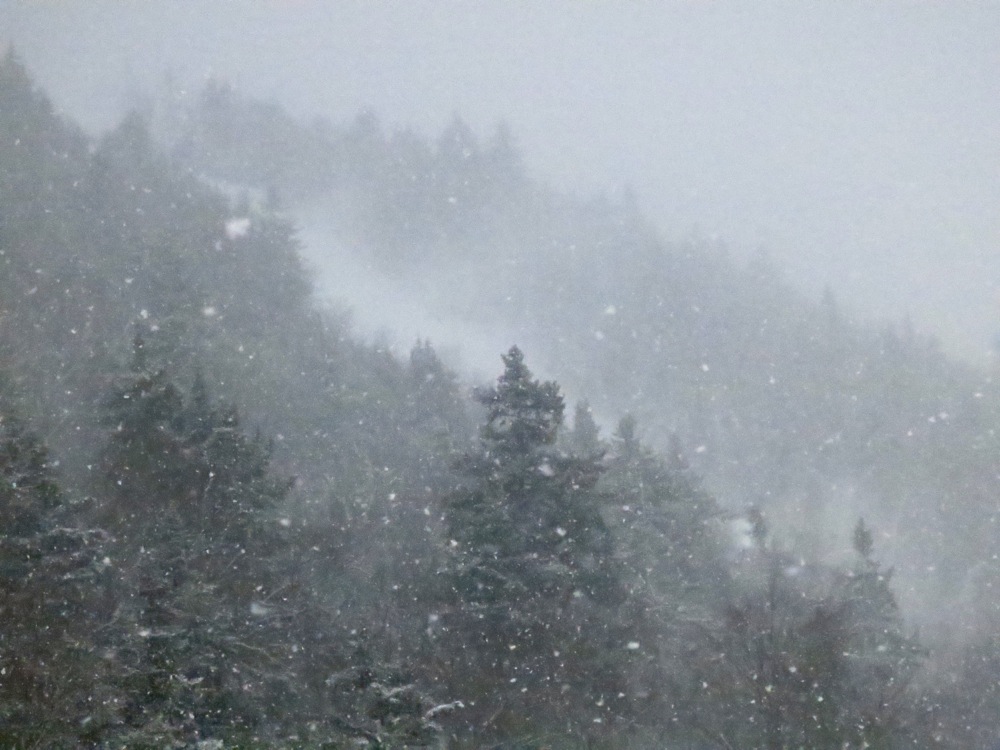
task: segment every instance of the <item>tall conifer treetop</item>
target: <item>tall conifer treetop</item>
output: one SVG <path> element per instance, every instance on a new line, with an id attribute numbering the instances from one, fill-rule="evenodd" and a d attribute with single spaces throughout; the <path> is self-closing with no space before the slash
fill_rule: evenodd
<path id="1" fill-rule="evenodd" d="M 557 383 L 534 380 L 517 346 L 502 357 L 505 367 L 495 386 L 477 393 L 477 400 L 488 409 L 479 445 L 463 455 L 457 466 L 463 481 L 444 501 L 449 547 L 446 570 L 450 595 L 446 648 L 451 690 L 469 700 L 466 719 L 502 726 L 540 720 L 534 706 L 545 705 L 549 720 L 580 738 L 593 728 L 590 695 L 618 694 L 623 686 L 614 667 L 604 667 L 591 645 L 608 637 L 604 605 L 619 588 L 610 532 L 601 511 L 603 496 L 596 487 L 602 471 L 598 454 L 579 456 L 561 450 L 558 441 L 565 407 Z"/>
<path id="2" fill-rule="evenodd" d="M 478 393 L 477 400 L 488 408 L 488 420 L 482 431 L 483 439 L 502 452 L 519 453 L 534 447 L 553 444 L 563 420 L 564 402 L 557 383 L 533 381 L 531 372 L 525 364 L 523 354 L 517 346 L 513 346 L 506 355 L 501 355 L 506 369 L 498 380 L 498 386 Z"/>

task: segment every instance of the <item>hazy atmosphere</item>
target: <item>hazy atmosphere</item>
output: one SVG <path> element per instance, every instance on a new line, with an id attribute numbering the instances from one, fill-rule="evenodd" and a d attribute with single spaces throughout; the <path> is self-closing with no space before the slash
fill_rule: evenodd
<path id="1" fill-rule="evenodd" d="M 300 116 L 345 119 L 368 107 L 392 128 L 411 127 L 434 133 L 457 113 L 480 135 L 507 121 L 534 174 L 576 194 L 631 188 L 649 218 L 667 235 L 718 237 L 741 256 L 763 247 L 792 279 L 815 296 L 828 284 L 846 304 L 868 316 L 897 320 L 909 314 L 919 329 L 936 334 L 949 350 L 983 362 L 1000 334 L 1000 213 L 1000 14 L 995 3 L 683 3 L 327 2 L 296 0 L 203 3 L 7 2 L 0 6 L 0 26 L 60 108 L 93 128 L 107 125 L 170 70 L 178 86 L 196 90 L 208 77 L 221 78 L 250 93 L 276 99 Z"/>
<path id="2" fill-rule="evenodd" d="M 0 0 L 0 748 L 433 748 L 455 750 L 855 750 L 1000 749 L 1000 5 L 993 3 L 429 2 Z"/>

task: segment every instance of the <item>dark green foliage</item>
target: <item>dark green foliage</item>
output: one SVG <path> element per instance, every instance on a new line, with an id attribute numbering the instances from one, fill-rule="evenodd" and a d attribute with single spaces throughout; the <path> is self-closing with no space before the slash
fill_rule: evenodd
<path id="1" fill-rule="evenodd" d="M 907 636 L 885 573 L 868 555 L 860 558 L 847 572 L 797 559 L 757 542 L 736 569 L 734 596 L 728 608 L 718 647 L 727 655 L 705 679 L 722 708 L 707 725 L 710 734 L 725 737 L 732 745 L 779 749 L 803 747 L 827 748 L 854 747 L 889 748 L 905 747 L 914 738 L 907 728 L 909 689 L 923 654 L 915 639 Z"/>
<path id="2" fill-rule="evenodd" d="M 439 728 L 433 719 L 437 716 L 458 708 L 458 706 L 432 706 L 427 697 L 404 671 L 387 666 L 353 666 L 330 675 L 324 682 L 337 718 L 331 723 L 334 739 L 377 750 L 432 747 L 436 745 Z"/>
<path id="3" fill-rule="evenodd" d="M 326 724 L 332 705 L 306 691 L 345 663 L 342 625 L 379 617 L 397 632 L 412 616 L 387 617 L 383 600 L 402 573 L 416 575 L 431 543 L 398 524 L 388 527 L 409 545 L 402 548 L 384 533 L 384 519 L 401 514 L 425 527 L 426 487 L 440 488 L 452 441 L 465 438 L 465 407 L 458 386 L 427 345 L 419 348 L 409 369 L 379 348 L 350 339 L 342 320 L 313 309 L 291 227 L 264 207 L 231 201 L 163 158 L 150 139 L 145 117 L 134 114 L 94 145 L 55 117 L 13 56 L 0 65 L 4 85 L 0 110 L 0 192 L 5 202 L 0 224 L 0 353 L 23 389 L 27 416 L 54 445 L 69 484 L 95 493 L 90 517 L 113 533 L 105 584 L 91 591 L 100 600 L 93 642 L 113 676 L 99 682 L 119 707 L 88 722 L 90 735 L 158 746 L 206 735 L 280 738 L 274 724 L 260 734 L 260 722 L 326 726 L 330 737 L 345 737 Z M 235 408 L 211 403 L 207 382 L 231 395 L 251 421 L 277 437 L 274 443 L 244 434 Z M 138 320 L 141 324 L 130 374 L 114 375 L 128 355 L 126 334 Z M 289 481 L 272 479 L 270 457 L 300 479 L 293 496 Z"/>
<path id="4" fill-rule="evenodd" d="M 0 608 L 0 744 L 4 747 L 75 747 L 86 724 L 105 714 L 109 708 L 104 702 L 107 692 L 102 682 L 107 670 L 92 640 L 93 627 L 99 615 L 103 536 L 78 524 L 72 509 L 59 489 L 44 447 L 11 410 L 9 388 L 0 384 Z"/>
<path id="5" fill-rule="evenodd" d="M 556 383 L 533 380 L 519 349 L 513 347 L 503 358 L 505 369 L 496 386 L 476 393 L 487 413 L 478 448 L 462 457 L 458 465 L 464 483 L 445 500 L 446 530 L 451 552 L 447 575 L 452 589 L 442 642 L 450 689 L 469 705 L 461 717 L 486 735 L 530 736 L 565 724 L 573 737 L 593 734 L 588 698 L 594 690 L 617 691 L 616 672 L 607 670 L 600 657 L 604 643 L 602 607 L 609 603 L 617 584 L 611 562 L 611 538 L 600 511 L 602 499 L 595 487 L 601 472 L 595 456 L 579 457 L 562 453 L 555 447 L 565 408 Z"/>
<path id="6" fill-rule="evenodd" d="M 600 498 L 593 491 L 601 471 L 594 457 L 581 458 L 560 453 L 554 444 L 563 418 L 563 402 L 556 383 L 533 380 L 516 346 L 502 358 L 506 367 L 496 387 L 478 392 L 477 399 L 487 410 L 486 422 L 481 431 L 481 448 L 463 457 L 459 466 L 470 485 L 448 500 L 448 534 L 473 554 L 487 554 L 499 565 L 525 566 L 523 574 L 493 576 L 474 566 L 472 576 L 482 573 L 492 584 L 482 580 L 468 581 L 465 591 L 472 599 L 511 601 L 512 592 L 500 593 L 505 586 L 523 587 L 533 595 L 547 577 L 542 572 L 551 564 L 559 563 L 551 572 L 555 575 L 569 574 L 574 581 L 588 577 L 582 562 L 590 555 L 604 556 L 609 550 L 609 536 L 600 511 Z M 553 591 L 580 584 L 552 581 Z M 541 576 L 530 583 L 526 579 Z"/>
<path id="7" fill-rule="evenodd" d="M 594 419 L 591 407 L 587 401 L 580 401 L 575 408 L 572 428 L 568 433 L 565 441 L 568 452 L 581 456 L 588 456 L 599 457 L 605 452 L 599 436 L 599 428 Z"/>
<path id="8" fill-rule="evenodd" d="M 110 493 L 101 510 L 108 527 L 136 530 L 174 516 L 192 530 L 211 535 L 214 542 L 234 547 L 251 543 L 264 543 L 269 534 L 263 531 L 290 486 L 268 476 L 269 447 L 261 438 L 249 438 L 242 433 L 236 409 L 211 405 L 202 375 L 196 375 L 190 394 L 186 397 L 163 370 L 150 370 L 144 366 L 146 342 L 137 336 L 132 373 L 123 377 L 108 398 L 105 424 L 113 430 L 101 463 Z"/>
<path id="9" fill-rule="evenodd" d="M 660 737 L 659 742 L 676 742 L 694 732 L 702 700 L 698 694 L 706 663 L 713 659 L 715 628 L 728 587 L 728 572 L 723 558 L 722 515 L 714 500 L 699 486 L 675 444 L 670 460 L 662 458 L 639 441 L 635 417 L 625 416 L 612 437 L 603 486 L 609 500 L 606 513 L 617 544 L 617 560 L 627 595 L 618 607 L 617 625 L 622 643 L 630 643 L 626 696 L 617 709 Z"/>
<path id="10" fill-rule="evenodd" d="M 163 746 L 205 737 L 254 731 L 268 716 L 260 711 L 284 676 L 279 666 L 289 647 L 276 638 L 290 604 L 280 556 L 281 527 L 276 513 L 290 485 L 269 476 L 267 445 L 243 434 L 234 409 L 212 406 L 203 381 L 197 377 L 188 396 L 161 371 L 147 370 L 144 339 L 137 337 L 132 372 L 122 378 L 110 395 L 106 419 L 111 431 L 101 464 L 104 477 L 98 516 L 116 539 L 109 549 L 118 578 L 114 591 L 119 606 L 108 647 L 117 652 L 123 711 L 115 742 Z"/>

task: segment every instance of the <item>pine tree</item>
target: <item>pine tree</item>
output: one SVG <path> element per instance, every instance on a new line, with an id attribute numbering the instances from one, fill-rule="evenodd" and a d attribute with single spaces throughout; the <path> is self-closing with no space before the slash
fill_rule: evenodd
<path id="1" fill-rule="evenodd" d="M 534 380 L 519 349 L 513 347 L 503 358 L 505 369 L 496 386 L 476 393 L 487 412 L 478 447 L 459 460 L 463 484 L 446 499 L 446 526 L 452 553 L 448 574 L 454 595 L 453 610 L 443 625 L 450 632 L 445 657 L 457 695 L 478 708 L 465 715 L 495 716 L 485 730 L 520 734 L 555 720 L 576 721 L 581 707 L 592 708 L 592 687 L 606 677 L 595 671 L 594 653 L 602 648 L 594 632 L 600 619 L 597 613 L 615 585 L 610 565 L 611 542 L 595 487 L 601 472 L 596 456 L 580 457 L 564 454 L 555 447 L 565 408 L 557 384 Z M 581 719 L 573 731 L 585 732 Z"/>
<path id="2" fill-rule="evenodd" d="M 235 409 L 212 406 L 203 380 L 198 375 L 188 395 L 162 370 L 150 371 L 142 337 L 137 338 L 131 374 L 124 376 L 109 398 L 106 421 L 112 429 L 102 462 L 104 478 L 100 515 L 116 538 L 111 553 L 119 576 L 116 590 L 121 626 L 108 646 L 116 651 L 121 672 L 119 687 L 125 695 L 122 725 L 114 741 L 140 745 L 165 746 L 220 735 L 231 738 L 254 732 L 264 717 L 262 706 L 278 707 L 270 693 L 285 677 L 280 660 L 290 646 L 276 636 L 289 606 L 280 555 L 282 527 L 276 512 L 290 485 L 269 475 L 267 444 L 243 434 Z"/>
<path id="3" fill-rule="evenodd" d="M 616 541 L 617 554 L 627 595 L 618 608 L 622 642 L 629 642 L 632 648 L 616 657 L 629 660 L 628 689 L 615 709 L 647 727 L 663 726 L 663 716 L 669 712 L 674 719 L 658 742 L 676 742 L 680 733 L 690 730 L 689 718 L 703 709 L 702 662 L 710 660 L 720 604 L 728 583 L 719 535 L 721 513 L 714 499 L 701 486 L 686 465 L 678 440 L 672 441 L 669 458 L 662 458 L 640 442 L 636 419 L 629 414 L 621 420 L 613 437 L 603 487 L 610 500 L 607 513 Z"/>
<path id="4" fill-rule="evenodd" d="M 0 744 L 4 747 L 71 747 L 81 742 L 88 722 L 99 724 L 105 709 L 100 682 L 105 669 L 89 636 L 99 619 L 102 534 L 80 526 L 73 509 L 58 485 L 43 444 L 11 410 L 9 394 L 0 383 L 0 527 L 4 531 L 0 537 Z"/>
<path id="5" fill-rule="evenodd" d="M 862 521 L 857 524 L 852 538 L 859 561 L 847 572 L 816 563 L 809 563 L 761 543 L 767 536 L 762 524 L 756 545 L 737 571 L 737 589 L 727 615 L 726 659 L 712 682 L 722 687 L 715 729 L 735 746 L 751 746 L 779 750 L 791 747 L 839 748 L 844 747 L 894 748 L 905 745 L 904 697 L 920 658 L 919 645 L 905 633 L 889 584 L 891 576 L 872 559 L 873 537 Z"/>
<path id="6" fill-rule="evenodd" d="M 575 408 L 572 428 L 567 435 L 566 446 L 569 452 L 578 456 L 600 458 L 605 452 L 605 447 L 601 441 L 599 428 L 593 416 L 592 410 L 588 402 L 585 400 L 577 403 Z"/>
<path id="7" fill-rule="evenodd" d="M 924 656 L 924 651 L 916 637 L 906 633 L 902 616 L 891 587 L 892 571 L 884 569 L 874 558 L 874 539 L 863 519 L 859 519 L 854 530 L 852 542 L 858 561 L 842 580 L 836 595 L 846 609 L 849 625 L 844 645 L 850 667 L 845 697 L 850 709 L 844 724 L 845 734 L 852 737 L 854 742 L 879 750 L 899 746 L 904 736 L 906 693 Z"/>

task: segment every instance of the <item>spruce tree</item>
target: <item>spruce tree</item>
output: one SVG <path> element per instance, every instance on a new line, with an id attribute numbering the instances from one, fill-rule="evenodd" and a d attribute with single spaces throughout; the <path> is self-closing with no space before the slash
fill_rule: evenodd
<path id="1" fill-rule="evenodd" d="M 907 693 L 925 654 L 917 638 L 907 632 L 891 586 L 893 572 L 882 567 L 874 557 L 873 534 L 859 518 L 852 539 L 856 560 L 850 571 L 842 579 L 836 595 L 843 603 L 849 618 L 844 651 L 850 667 L 845 689 L 846 702 L 850 707 L 844 723 L 845 734 L 858 744 L 874 748 L 890 748 L 899 746 L 905 738 L 905 708 Z"/>
<path id="2" fill-rule="evenodd" d="M 102 533 L 80 526 L 74 509 L 58 485 L 44 445 L 12 411 L 9 391 L 0 384 L 0 599 L 0 747 L 72 747 L 84 741 L 88 724 L 100 724 L 106 708 L 100 682 L 105 669 L 90 637 L 100 612 Z"/>
<path id="3" fill-rule="evenodd" d="M 123 376 L 110 395 L 105 421 L 111 429 L 101 464 L 104 476 L 100 515 L 115 538 L 111 553 L 118 576 L 116 591 L 120 626 L 107 646 L 117 653 L 124 709 L 115 741 L 141 746 L 168 746 L 205 737 L 251 737 L 268 713 L 262 707 L 278 708 L 271 693 L 286 677 L 280 662 L 291 646 L 276 636 L 290 607 L 280 554 L 282 530 L 278 511 L 289 485 L 269 474 L 267 444 L 244 434 L 234 409 L 212 405 L 200 375 L 188 394 L 162 370 L 151 370 L 145 359 L 145 342 L 137 337 L 131 374 Z"/>
<path id="4" fill-rule="evenodd" d="M 921 656 L 916 640 L 906 635 L 889 583 L 891 576 L 872 559 L 873 537 L 861 521 L 852 534 L 857 560 L 848 571 L 805 561 L 766 544 L 767 534 L 762 522 L 756 543 L 736 569 L 737 587 L 726 618 L 725 659 L 719 663 L 719 672 L 708 680 L 720 689 L 719 709 L 713 718 L 714 731 L 736 746 L 751 746 L 779 750 L 792 747 L 828 748 L 865 747 L 883 749 L 906 746 L 904 696 Z"/>
<path id="5" fill-rule="evenodd" d="M 555 447 L 565 407 L 557 383 L 534 380 L 517 346 L 503 356 L 505 368 L 495 387 L 479 391 L 475 398 L 487 411 L 478 446 L 457 463 L 463 483 L 446 499 L 446 523 L 451 555 L 448 573 L 454 599 L 444 625 L 448 633 L 445 656 L 454 691 L 471 706 L 463 715 L 489 722 L 481 730 L 524 735 L 552 722 L 571 723 L 575 732 L 586 733 L 591 729 L 594 685 L 603 679 L 592 656 L 603 646 L 595 632 L 601 619 L 597 613 L 615 585 L 610 565 L 611 539 L 601 512 L 601 498 L 595 486 L 602 470 L 595 456 L 579 457 L 563 453 Z"/>
<path id="6" fill-rule="evenodd" d="M 618 609 L 619 640 L 631 647 L 615 656 L 628 663 L 628 687 L 615 709 L 651 731 L 662 727 L 667 733 L 649 741 L 672 743 L 691 731 L 691 719 L 704 709 L 703 664 L 711 660 L 720 604 L 728 583 L 720 534 L 721 512 L 714 499 L 702 488 L 684 460 L 679 441 L 673 440 L 666 460 L 641 443 L 635 418 L 626 414 L 613 435 L 603 487 L 609 499 L 607 515 L 615 537 L 625 596 Z M 673 720 L 664 727 L 663 718 L 669 713 Z"/>

